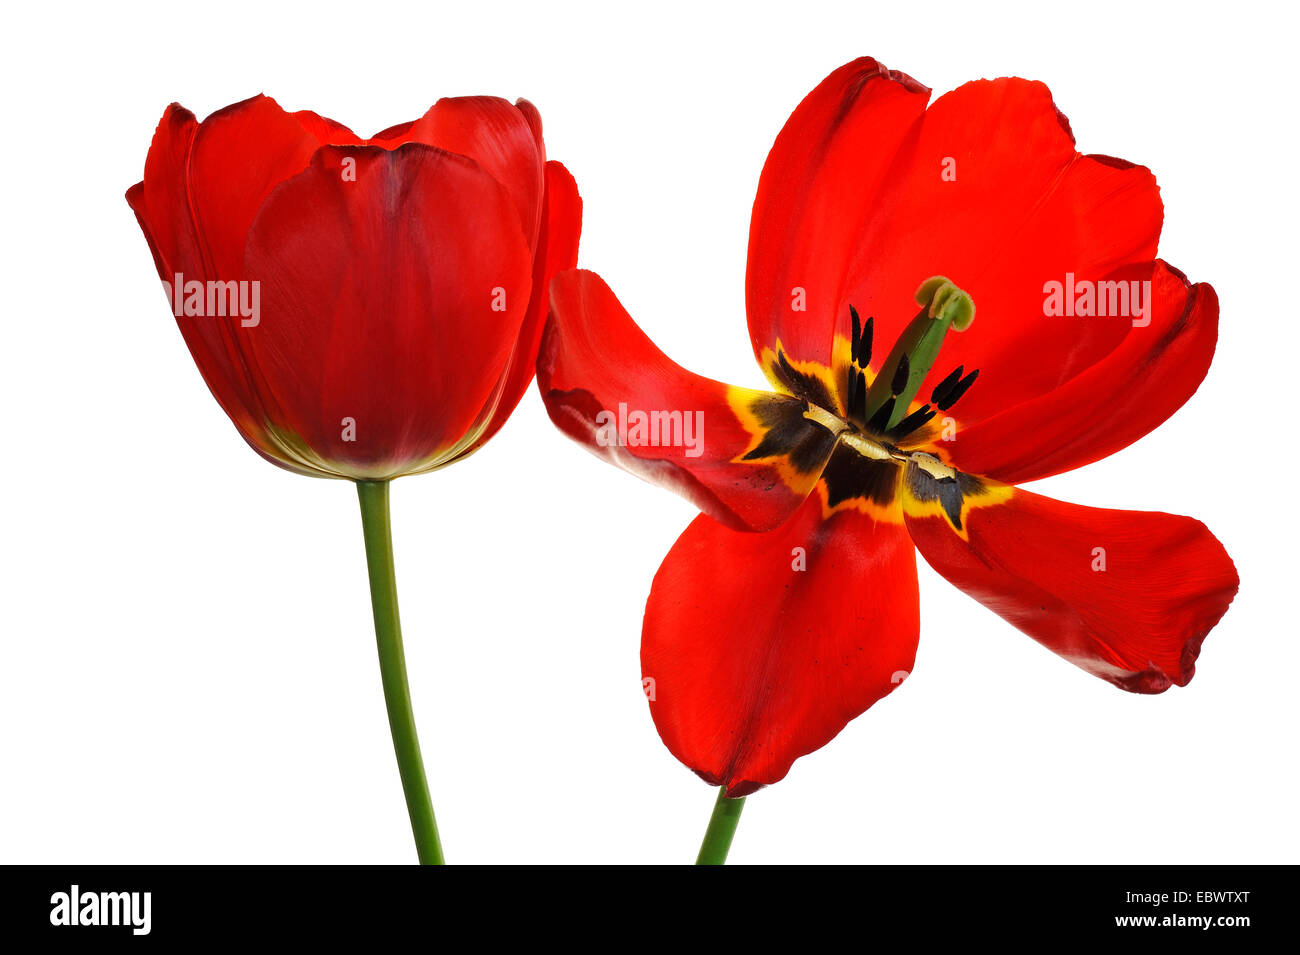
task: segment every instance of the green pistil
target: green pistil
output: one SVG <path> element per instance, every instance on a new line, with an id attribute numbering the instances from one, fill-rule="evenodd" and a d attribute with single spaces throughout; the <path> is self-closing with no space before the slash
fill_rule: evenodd
<path id="1" fill-rule="evenodd" d="M 938 356 L 944 337 L 951 330 L 962 332 L 971 325 L 976 310 L 971 296 L 942 276 L 935 276 L 922 283 L 914 296 L 921 308 L 894 345 L 867 393 L 864 420 L 871 421 L 887 402 L 894 400 L 883 430 L 891 429 L 907 416 L 909 407 Z"/>

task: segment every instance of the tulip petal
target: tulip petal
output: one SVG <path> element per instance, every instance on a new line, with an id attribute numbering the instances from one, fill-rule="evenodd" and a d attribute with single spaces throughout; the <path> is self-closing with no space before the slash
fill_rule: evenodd
<path id="1" fill-rule="evenodd" d="M 363 143 L 367 145 L 376 145 L 390 149 L 394 148 L 410 140 L 408 133 L 415 124 L 416 120 L 410 120 L 395 125 L 380 132 Z"/>
<path id="2" fill-rule="evenodd" d="M 876 341 L 892 343 L 915 313 L 913 294 L 924 279 L 944 275 L 973 296 L 977 314 L 968 331 L 948 336 L 932 376 L 935 383 L 957 365 L 980 370 L 979 380 L 956 407 L 956 417 L 966 425 L 1053 390 L 1115 349 L 1131 329 L 1130 315 L 1070 319 L 1050 316 L 1049 282 L 1092 284 L 1121 268 L 1154 260 L 1164 212 L 1155 179 L 1146 168 L 1108 157 L 1080 155 L 1069 127 L 1044 84 L 1013 78 L 969 83 L 939 98 L 927 111 L 914 141 L 906 144 L 854 244 L 839 317 L 839 334 L 849 337 L 848 303 L 865 316 L 874 316 Z"/>
<path id="3" fill-rule="evenodd" d="M 1008 483 L 1022 483 L 1081 467 L 1126 447 L 1160 425 L 1188 400 L 1207 374 L 1217 341 L 1218 301 L 1214 288 L 1206 284 L 1191 285 L 1182 274 L 1158 260 L 1152 267 L 1118 273 L 1119 280 L 1151 282 L 1149 324 L 1133 326 L 1113 351 L 1057 388 L 970 426 L 958 428 L 950 444 L 944 444 L 945 456 L 955 467 Z"/>
<path id="4" fill-rule="evenodd" d="M 1003 502 L 967 510 L 959 528 L 934 506 L 934 482 L 911 469 L 904 484 L 906 525 L 921 554 L 938 573 L 1043 645 L 1087 671 L 1131 692 L 1154 693 L 1191 681 L 1202 642 L 1227 609 L 1238 587 L 1237 572 L 1221 544 L 1199 520 L 1162 513 L 1098 509 L 1065 503 L 1018 489 L 1004 488 Z"/>
<path id="5" fill-rule="evenodd" d="M 654 722 L 665 744 L 675 756 L 711 784 L 726 786 L 729 796 L 740 796 L 785 777 L 794 760 L 825 745 L 850 721 L 898 686 L 914 665 L 919 623 L 915 552 L 901 523 L 878 522 L 854 510 L 840 511 L 824 519 L 820 499 L 811 496 L 788 524 L 764 534 L 734 532 L 701 515 L 681 535 L 657 572 L 646 610 L 642 642 L 642 670 Z"/>
<path id="6" fill-rule="evenodd" d="M 192 281 L 206 282 L 211 277 L 191 212 L 188 176 L 190 152 L 199 125 L 191 111 L 172 103 L 161 117 L 146 158 L 144 180 L 128 191 L 127 198 L 150 247 L 160 279 L 172 287 L 171 295 L 175 295 L 176 276 L 180 274 L 182 283 Z M 229 329 L 223 321 L 181 314 L 175 319 L 192 357 L 211 393 L 248 443 L 261 454 L 288 466 L 275 457 L 275 444 L 264 431 L 265 417 L 258 395 L 237 352 Z"/>
<path id="7" fill-rule="evenodd" d="M 521 98 L 516 101 L 515 105 L 528 124 L 536 142 L 538 151 L 542 159 L 546 160 L 542 121 L 540 112 L 535 105 L 526 99 Z"/>
<path id="8" fill-rule="evenodd" d="M 134 200 L 128 193 L 128 200 L 139 218 L 148 223 L 148 234 L 163 281 L 172 281 L 174 271 L 182 272 L 188 277 L 205 278 L 202 252 L 191 213 L 188 195 L 188 165 L 190 150 L 199 125 L 192 112 L 173 102 L 167 109 L 159 122 L 146 157 L 144 176 L 140 191 Z"/>
<path id="9" fill-rule="evenodd" d="M 778 342 L 789 359 L 831 365 L 832 340 L 839 322 L 848 315 L 844 289 L 850 251 L 871 215 L 885 202 L 884 184 L 893 159 L 924 111 L 930 91 L 906 75 L 888 69 L 869 57 L 842 66 L 823 81 L 796 109 L 777 138 L 763 169 L 752 214 L 746 280 L 747 313 L 754 351 L 761 364 L 764 349 L 776 353 Z"/>
<path id="10" fill-rule="evenodd" d="M 501 380 L 528 303 L 531 259 L 508 193 L 470 159 L 411 142 L 390 152 L 374 146 L 320 147 L 307 170 L 280 186 L 265 202 L 250 230 L 244 268 L 261 286 L 261 322 L 252 327 L 238 327 L 243 349 L 257 369 L 280 431 L 296 436 L 326 466 L 347 477 L 379 479 L 438 466 L 478 436 L 470 432 L 487 398 Z M 355 181 L 339 172 L 354 162 Z"/>
<path id="11" fill-rule="evenodd" d="M 300 110 L 289 114 L 309 133 L 314 136 L 319 145 L 362 145 L 362 139 L 350 129 L 342 124 L 309 110 Z"/>
<path id="12" fill-rule="evenodd" d="M 549 306 L 549 291 L 551 279 L 560 272 L 576 266 L 583 205 L 575 181 L 563 165 L 553 160 L 546 163 L 547 182 L 544 201 L 543 219 L 544 227 L 534 258 L 531 298 L 510 363 L 509 371 L 499 393 L 483 412 L 491 418 L 486 429 L 471 450 L 476 450 L 494 436 L 515 409 L 535 375 L 537 356 Z"/>
<path id="13" fill-rule="evenodd" d="M 406 141 L 420 142 L 471 158 L 508 191 L 513 201 L 530 248 L 535 248 L 538 239 L 544 189 L 544 155 L 533 122 L 540 128 L 535 109 L 528 105 L 532 118 L 522 109 L 502 98 L 487 96 L 442 98 L 404 133 Z"/>
<path id="14" fill-rule="evenodd" d="M 188 187 L 197 233 L 205 245 L 207 277 L 224 281 L 239 279 L 245 244 L 250 226 L 263 202 L 280 183 L 304 170 L 320 143 L 301 123 L 269 97 L 260 95 L 214 112 L 203 122 L 195 134 L 189 160 Z"/>
<path id="15" fill-rule="evenodd" d="M 575 269 L 559 275 L 551 284 L 551 314 L 537 359 L 538 384 L 552 421 L 564 432 L 593 453 L 646 480 L 669 487 L 721 522 L 740 529 L 766 530 L 786 521 L 816 484 L 834 446 L 834 432 L 806 415 L 810 405 L 803 399 L 731 386 L 687 372 L 658 350 L 627 313 L 607 285 L 595 273 Z"/>

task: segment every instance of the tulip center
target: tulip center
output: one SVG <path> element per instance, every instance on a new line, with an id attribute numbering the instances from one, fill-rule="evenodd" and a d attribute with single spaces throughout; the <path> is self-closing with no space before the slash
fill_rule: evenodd
<path id="1" fill-rule="evenodd" d="M 949 331 L 963 332 L 972 324 L 975 308 L 971 297 L 944 277 L 936 276 L 923 282 L 914 296 L 921 308 L 896 341 L 870 384 L 867 371 L 871 359 L 874 316 L 864 323 L 851 305 L 852 333 L 844 415 L 831 414 L 811 403 L 804 415 L 830 430 L 834 446 L 823 475 L 830 507 L 857 497 L 884 507 L 894 496 L 892 476 L 900 467 L 920 480 L 931 479 L 936 487 L 956 489 L 959 474 L 935 455 L 922 450 L 903 450 L 898 445 L 942 411 L 950 409 L 975 381 L 978 371 L 966 374 L 960 365 L 931 390 L 929 401 L 913 409 L 917 394 L 936 361 L 944 338 Z"/>
<path id="2" fill-rule="evenodd" d="M 970 296 L 947 279 L 938 275 L 923 282 L 914 296 L 921 307 L 891 349 L 871 383 L 867 384 L 867 369 L 871 360 L 874 316 L 862 323 L 857 310 L 851 305 L 852 334 L 846 394 L 846 422 L 860 440 L 851 442 L 862 451 L 875 440 L 880 452 L 928 423 L 939 411 L 949 410 L 976 380 L 978 369 L 964 375 L 960 365 L 932 389 L 930 401 L 913 411 L 909 409 L 938 356 L 943 340 L 949 331 L 962 332 L 971 326 L 976 309 Z"/>
<path id="3" fill-rule="evenodd" d="M 875 317 L 863 321 L 855 307 L 849 305 L 853 337 L 847 343 L 841 338 L 830 367 L 814 362 L 792 362 L 778 346 L 772 358 L 771 374 L 794 396 L 802 399 L 802 407 L 757 398 L 748 400 L 741 415 L 754 437 L 742 460 L 766 463 L 779 459 L 796 486 L 817 468 L 828 509 L 853 505 L 881 519 L 894 520 L 900 472 L 913 483 L 928 481 L 948 493 L 963 490 L 957 485 L 966 480 L 966 490 L 953 499 L 960 503 L 978 482 L 959 473 L 927 449 L 931 437 L 921 430 L 937 415 L 953 407 L 975 382 L 979 371 L 966 372 L 960 364 L 929 391 L 929 402 L 917 398 L 937 359 L 945 336 L 951 331 L 962 332 L 971 326 L 976 308 L 970 295 L 940 275 L 923 281 L 914 296 L 920 309 L 904 328 L 873 376 L 870 370 Z M 820 427 L 809 429 L 791 419 L 798 416 Z M 848 344 L 848 363 L 842 349 Z"/>

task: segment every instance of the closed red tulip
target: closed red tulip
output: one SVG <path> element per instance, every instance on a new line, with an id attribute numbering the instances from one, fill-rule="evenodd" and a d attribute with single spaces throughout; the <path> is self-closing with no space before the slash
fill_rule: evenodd
<path id="1" fill-rule="evenodd" d="M 175 103 L 164 114 L 147 155 L 144 179 L 126 193 L 148 242 L 181 332 L 209 388 L 246 440 L 264 457 L 290 470 L 311 475 L 375 481 L 441 467 L 477 448 L 497 431 L 530 383 L 552 275 L 575 264 L 581 209 L 575 182 L 560 163 L 546 161 L 539 114 L 531 104 L 481 96 L 439 100 L 424 116 L 364 140 L 343 126 L 309 111 L 286 112 L 271 98 L 258 96 L 220 110 L 201 123 Z"/>
<path id="2" fill-rule="evenodd" d="M 202 123 L 177 104 L 166 109 L 146 158 L 144 179 L 126 193 L 151 249 L 179 328 L 209 388 L 249 444 L 268 460 L 297 473 L 354 480 L 357 484 L 384 695 L 418 857 L 422 863 L 441 864 L 443 855 L 415 726 L 401 637 L 387 490 L 391 478 L 440 468 L 477 449 L 500 428 L 532 380 L 553 274 L 575 264 L 582 206 L 574 182 L 562 165 L 546 161 L 539 114 L 531 104 L 488 97 L 443 99 L 420 118 L 363 140 L 343 126 L 309 111 L 289 113 L 260 95 L 217 112 Z"/>

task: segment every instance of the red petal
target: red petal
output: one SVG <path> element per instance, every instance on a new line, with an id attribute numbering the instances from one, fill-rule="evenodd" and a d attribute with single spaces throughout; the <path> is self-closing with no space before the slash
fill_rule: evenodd
<path id="1" fill-rule="evenodd" d="M 870 216 L 888 199 L 882 185 L 895 154 L 924 110 L 930 91 L 904 74 L 888 70 L 871 58 L 861 58 L 834 71 L 797 107 L 775 142 L 763 169 L 752 215 L 746 285 L 748 324 L 756 356 L 766 347 L 774 350 L 778 339 L 789 357 L 829 365 L 834 332 L 848 304 L 843 295 L 849 255 Z"/>
<path id="2" fill-rule="evenodd" d="M 155 253 L 156 265 L 159 259 L 160 279 L 172 281 L 171 271 L 181 271 L 189 277 L 203 278 L 202 256 L 189 206 L 187 172 L 189 154 L 198 125 L 193 113 L 173 102 L 167 109 L 159 122 L 146 157 L 144 177 L 140 191 L 134 200 L 127 194 L 133 209 L 142 221 L 147 221 L 151 246 Z"/>
<path id="3" fill-rule="evenodd" d="M 1197 520 L 1163 513 L 1098 509 L 1068 504 L 1017 489 L 1005 503 L 971 508 L 964 517 L 967 540 L 955 532 L 947 520 L 909 498 L 906 503 L 907 527 L 923 556 L 936 571 L 1039 642 L 1084 669 L 1124 689 L 1153 694 L 1190 681 L 1203 639 L 1225 612 L 1237 590 L 1238 578 L 1233 563 L 1218 540 Z"/>
<path id="4" fill-rule="evenodd" d="M 261 95 L 215 112 L 204 121 L 196 132 L 190 157 L 188 181 L 196 228 L 207 253 L 207 276 L 222 280 L 238 279 L 249 228 L 262 203 L 279 184 L 305 169 L 314 151 L 321 146 L 316 138 L 272 99 Z"/>
<path id="5" fill-rule="evenodd" d="M 177 104 L 170 105 L 160 120 L 146 158 L 144 180 L 126 194 L 150 248 L 161 280 L 174 286 L 176 273 L 182 274 L 182 281 L 206 281 L 211 277 L 193 221 L 189 196 L 188 169 L 190 150 L 199 126 L 193 114 Z M 261 404 L 240 360 L 229 327 L 220 320 L 182 315 L 175 320 L 210 391 L 249 444 L 264 455 L 275 455 L 274 443 L 265 432 Z"/>
<path id="6" fill-rule="evenodd" d="M 549 306 L 549 286 L 555 275 L 576 265 L 581 224 L 582 204 L 575 181 L 563 165 L 551 160 L 546 166 L 547 181 L 543 215 L 544 229 L 534 258 L 531 300 L 511 360 L 507 377 L 493 406 L 486 409 L 491 421 L 473 448 L 479 447 L 496 434 L 518 404 L 535 374 L 538 351 Z"/>
<path id="7" fill-rule="evenodd" d="M 536 106 L 526 99 L 521 98 L 516 101 L 515 105 L 529 125 L 537 146 L 540 157 L 545 161 L 546 157 L 541 116 Z"/>
<path id="8" fill-rule="evenodd" d="M 531 263 L 509 195 L 470 159 L 413 142 L 390 152 L 378 147 L 321 147 L 308 169 L 276 190 L 261 208 L 249 236 L 244 272 L 261 283 L 261 323 L 238 331 L 245 351 L 262 377 L 279 427 L 301 438 L 312 453 L 347 477 L 384 478 L 436 465 L 478 436 L 467 433 L 502 376 L 527 306 Z M 355 160 L 356 181 L 340 176 L 344 158 Z M 344 438 L 344 418 L 355 421 L 355 441 Z"/>
<path id="9" fill-rule="evenodd" d="M 415 124 L 415 119 L 397 124 L 382 131 L 365 141 L 365 145 L 377 145 L 391 149 L 410 140 L 408 134 L 410 130 Z"/>
<path id="10" fill-rule="evenodd" d="M 168 273 L 168 268 L 153 237 L 147 218 L 147 204 L 144 197 L 145 191 L 144 181 L 137 183 L 128 189 L 125 196 L 129 206 L 132 210 L 143 233 L 154 261 L 155 267 L 160 279 L 166 280 Z"/>
<path id="11" fill-rule="evenodd" d="M 514 201 L 522 228 L 531 248 L 537 245 L 544 187 L 544 154 L 534 128 L 536 110 L 528 103 L 532 117 L 505 99 L 486 96 L 442 98 L 405 132 L 405 140 L 420 142 L 469 157 L 506 188 Z"/>
<path id="12" fill-rule="evenodd" d="M 943 274 L 972 295 L 977 309 L 973 327 L 947 337 L 932 382 L 959 364 L 980 370 L 979 380 L 955 411 L 968 424 L 1052 390 L 1099 360 L 1122 341 L 1131 324 L 1126 317 L 1070 321 L 1045 317 L 1045 285 L 1073 273 L 1077 281 L 1098 281 L 1120 267 L 1154 260 L 1163 214 L 1155 179 L 1146 168 L 1108 158 L 1079 155 L 1065 120 L 1044 84 L 1013 78 L 969 83 L 939 98 L 926 113 L 915 140 L 905 145 L 869 216 L 863 217 L 838 312 L 841 335 L 849 336 L 848 302 L 864 316 L 874 315 L 878 362 L 916 311 L 912 296 L 923 279 Z"/>
<path id="13" fill-rule="evenodd" d="M 1121 343 L 1104 358 L 1054 390 L 957 431 L 945 455 L 961 470 L 986 475 L 1007 483 L 1022 483 L 1077 468 L 1122 449 L 1157 427 L 1187 401 L 1205 377 L 1215 350 L 1218 324 L 1218 298 L 1213 288 L 1206 284 L 1190 285 L 1182 274 L 1159 261 L 1152 267 L 1120 277 L 1152 281 L 1150 324 L 1131 328 Z M 1059 319 L 1063 323 L 1087 323 L 1095 318 Z"/>
<path id="14" fill-rule="evenodd" d="M 302 110 L 289 114 L 309 133 L 314 136 L 320 145 L 357 145 L 363 142 L 352 130 L 340 123 L 309 110 Z"/>
<path id="15" fill-rule="evenodd" d="M 729 796 L 743 795 L 785 777 L 794 760 L 825 745 L 849 722 L 895 688 L 913 667 L 919 627 L 917 580 L 913 549 L 902 524 L 875 521 L 853 510 L 839 511 L 824 521 L 820 499 L 813 497 L 782 528 L 763 534 L 734 532 L 701 515 L 681 535 L 658 571 L 646 609 L 642 647 L 642 667 L 654 721 L 665 744 L 676 757 L 712 784 L 727 786 Z M 807 569 L 796 570 L 801 547 Z"/>
<path id="16" fill-rule="evenodd" d="M 798 399 L 733 387 L 686 371 L 660 352 L 629 316 L 607 285 L 594 272 L 571 270 L 560 274 L 551 284 L 551 312 L 537 360 L 538 384 L 551 418 L 561 430 L 599 456 L 651 482 L 666 485 L 715 518 L 737 528 L 766 530 L 785 521 L 814 487 L 833 446 L 828 430 L 802 417 L 804 403 Z M 798 471 L 785 466 L 785 460 L 741 460 L 760 441 L 737 414 L 755 400 L 768 401 L 791 416 L 784 449 L 802 452 Z M 680 415 L 681 425 L 672 429 L 677 440 L 652 441 L 649 434 L 637 437 L 635 415 Z"/>

